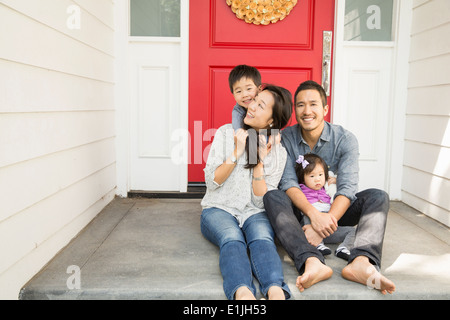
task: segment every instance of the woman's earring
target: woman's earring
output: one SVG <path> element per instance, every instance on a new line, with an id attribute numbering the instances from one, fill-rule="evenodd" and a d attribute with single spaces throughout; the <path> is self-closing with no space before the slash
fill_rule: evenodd
<path id="1" fill-rule="evenodd" d="M 269 126 L 270 126 L 271 129 L 273 126 L 272 122 Z"/>

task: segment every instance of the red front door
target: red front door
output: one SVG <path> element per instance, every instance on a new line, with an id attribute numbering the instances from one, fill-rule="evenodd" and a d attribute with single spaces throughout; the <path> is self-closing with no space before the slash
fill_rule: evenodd
<path id="1" fill-rule="evenodd" d="M 293 94 L 300 83 L 311 79 L 321 83 L 322 79 L 322 55 L 323 31 L 333 31 L 334 21 L 334 0 L 298 0 L 297 4 L 285 19 L 269 25 L 260 25 L 250 24 L 238 19 L 224 0 L 190 0 L 189 97 L 189 128 L 190 136 L 188 182 L 204 182 L 203 168 L 207 159 L 208 147 L 212 142 L 214 131 L 222 125 L 231 122 L 231 113 L 235 103 L 228 84 L 228 74 L 236 65 L 245 64 L 257 67 L 261 73 L 263 83 L 272 83 L 289 89 Z M 295 116 L 290 123 L 295 124 Z"/>

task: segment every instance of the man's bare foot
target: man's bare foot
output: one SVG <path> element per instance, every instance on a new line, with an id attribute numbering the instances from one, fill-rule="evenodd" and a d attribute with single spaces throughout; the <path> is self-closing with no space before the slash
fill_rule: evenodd
<path id="1" fill-rule="evenodd" d="M 316 283 L 327 279 L 331 277 L 333 272 L 331 268 L 322 263 L 317 257 L 311 257 L 306 260 L 305 265 L 305 271 L 302 275 L 297 278 L 296 285 L 301 292 L 310 287 Z"/>
<path id="2" fill-rule="evenodd" d="M 256 300 L 255 296 L 253 294 L 250 290 L 250 289 L 244 286 L 240 287 L 239 287 L 235 293 L 235 299 L 238 300 Z"/>
<path id="3" fill-rule="evenodd" d="M 391 295 L 395 290 L 395 284 L 391 281 L 379 273 L 374 266 L 370 263 L 368 258 L 364 256 L 358 256 L 348 265 L 342 270 L 342 275 L 345 279 L 366 285 L 369 288 L 374 288 L 380 290 L 382 294 L 390 293 Z"/>
<path id="4" fill-rule="evenodd" d="M 268 291 L 268 299 L 271 300 L 285 300 L 286 298 L 284 292 L 282 288 L 277 286 L 271 286 Z"/>

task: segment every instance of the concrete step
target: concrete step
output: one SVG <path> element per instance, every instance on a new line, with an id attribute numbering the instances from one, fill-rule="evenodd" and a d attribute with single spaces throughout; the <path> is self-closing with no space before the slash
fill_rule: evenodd
<path id="1" fill-rule="evenodd" d="M 178 199 L 116 198 L 63 250 L 23 287 L 19 298 L 23 300 L 48 299 L 84 299 L 88 300 L 129 299 L 140 299 L 225 300 L 219 266 L 219 250 L 202 236 L 199 225 L 201 210 L 199 199 Z M 392 202 L 386 231 L 383 252 L 382 273 L 396 283 L 397 291 L 391 295 L 384 295 L 363 285 L 342 279 L 340 272 L 347 262 L 332 255 L 325 262 L 335 271 L 331 279 L 319 283 L 301 293 L 294 285 L 298 274 L 284 250 L 278 245 L 279 253 L 283 263 L 285 281 L 289 286 L 295 300 L 314 299 L 334 299 L 338 300 L 353 299 L 385 300 L 398 299 L 450 299 L 450 229 L 399 202 Z"/>

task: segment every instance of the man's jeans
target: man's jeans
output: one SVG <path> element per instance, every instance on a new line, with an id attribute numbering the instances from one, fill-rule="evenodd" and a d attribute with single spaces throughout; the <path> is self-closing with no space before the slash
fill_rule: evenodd
<path id="1" fill-rule="evenodd" d="M 203 210 L 201 217 L 201 229 L 202 233 L 207 239 L 220 248 L 220 256 L 219 263 L 224 282 L 223 281 L 224 292 L 229 300 L 233 300 L 236 290 L 240 287 L 245 286 L 249 288 L 255 296 L 256 290 L 253 283 L 253 276 L 251 271 L 259 281 L 261 293 L 267 297 L 267 293 L 270 287 L 275 285 L 280 287 L 284 290 L 286 298 L 290 298 L 290 291 L 288 287 L 284 282 L 283 271 L 281 261 L 274 243 L 274 233 L 269 221 L 265 212 L 256 214 L 248 218 L 241 229 L 237 220 L 229 213 L 223 210 L 216 208 L 209 208 Z M 247 244 L 250 252 L 250 260 L 247 251 Z"/>
<path id="2" fill-rule="evenodd" d="M 353 226 L 358 225 L 353 249 L 352 248 L 349 263 L 354 260 L 357 256 L 365 256 L 369 258 L 371 263 L 379 269 L 381 262 L 382 249 L 387 218 L 387 214 L 389 210 L 389 197 L 387 193 L 381 190 L 375 189 L 367 189 L 356 194 L 357 198 L 338 222 L 338 226 Z M 302 214 L 292 203 L 290 199 L 284 191 L 278 190 L 273 190 L 266 193 L 264 197 L 264 203 L 266 211 L 276 235 L 291 258 L 292 258 L 297 269 L 300 274 L 304 272 L 304 264 L 309 257 L 315 257 L 325 264 L 324 258 L 317 248 L 309 244 L 303 231 L 300 222 L 302 218 Z"/>

